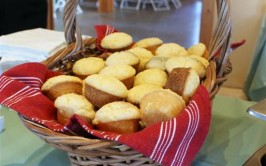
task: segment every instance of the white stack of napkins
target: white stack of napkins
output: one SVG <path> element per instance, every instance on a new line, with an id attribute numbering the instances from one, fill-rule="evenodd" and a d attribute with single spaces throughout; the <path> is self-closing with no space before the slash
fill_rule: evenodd
<path id="1" fill-rule="evenodd" d="M 2 57 L 0 61 L 0 73 L 16 65 L 27 62 L 40 62 L 46 59 L 51 55 L 66 45 L 64 35 L 64 33 L 56 31 L 39 28 L 35 29 L 27 30 L 6 35 L 0 36 L 0 57 Z"/>

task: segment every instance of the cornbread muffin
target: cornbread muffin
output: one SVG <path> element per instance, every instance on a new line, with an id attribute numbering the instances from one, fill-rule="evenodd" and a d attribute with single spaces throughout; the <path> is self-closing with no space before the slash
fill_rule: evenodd
<path id="1" fill-rule="evenodd" d="M 161 90 L 157 90 L 149 93 L 144 96 L 141 100 L 140 105 L 141 119 L 142 123 L 144 126 L 148 126 L 153 124 L 159 122 L 165 121 L 175 117 L 185 108 L 185 103 L 182 98 L 177 94 L 169 90 L 163 89 Z"/>
<path id="2" fill-rule="evenodd" d="M 152 38 L 145 38 L 140 40 L 133 45 L 133 49 L 135 47 L 139 47 L 144 48 L 152 52 L 152 54 L 155 54 L 156 50 L 159 46 L 163 44 L 163 41 L 161 39 L 154 37 L 150 37 Z"/>
<path id="3" fill-rule="evenodd" d="M 138 68 L 138 72 L 143 71 L 145 68 L 147 62 L 153 57 L 154 57 L 152 53 L 146 49 L 145 48 L 141 48 L 138 47 L 134 48 L 127 50 L 127 52 L 129 52 L 135 55 L 139 58 L 140 62 Z"/>
<path id="4" fill-rule="evenodd" d="M 131 66 L 135 69 L 138 69 L 139 64 L 140 60 L 137 56 L 129 52 L 122 51 L 120 52 L 116 52 L 110 55 L 106 60 L 106 64 L 107 66 L 121 64 L 125 64 Z"/>
<path id="5" fill-rule="evenodd" d="M 98 73 L 101 69 L 105 67 L 105 63 L 103 59 L 95 57 L 90 57 L 86 58 L 83 58 L 75 62 L 72 69 L 74 74 L 82 79 L 85 79 L 87 76 Z"/>
<path id="6" fill-rule="evenodd" d="M 205 44 L 201 43 L 197 43 L 199 44 L 196 44 L 190 47 L 187 51 L 190 55 L 195 55 L 203 57 L 205 57 L 204 53 L 205 54 L 207 49 L 206 48 Z"/>
<path id="7" fill-rule="evenodd" d="M 129 48 L 131 46 L 133 42 L 133 38 L 128 34 L 123 32 L 114 32 L 116 33 L 112 33 L 106 36 L 102 39 L 100 44 L 102 48 L 106 49 L 110 51 L 120 51 Z"/>
<path id="8" fill-rule="evenodd" d="M 122 102 L 113 102 L 105 105 L 97 111 L 95 117 L 93 121 L 93 125 L 95 125 L 97 129 L 105 131 L 114 132 L 118 133 L 123 134 L 133 133 L 139 130 L 140 111 L 137 107 L 130 103 L 121 101 Z"/>
<path id="9" fill-rule="evenodd" d="M 165 64 L 166 62 L 169 58 L 167 57 L 153 56 L 155 57 L 152 57 L 148 63 L 147 63 L 145 68 L 148 69 L 157 68 L 162 70 L 166 70 Z"/>
<path id="10" fill-rule="evenodd" d="M 159 47 L 157 48 L 156 52 L 156 56 L 167 57 L 172 58 L 170 57 L 181 56 L 187 56 L 188 54 L 184 47 L 180 46 L 179 44 L 173 43 L 167 43 L 163 44 Z"/>
<path id="11" fill-rule="evenodd" d="M 200 78 L 204 78 L 206 73 L 206 67 L 198 60 L 189 56 L 176 56 L 178 57 L 173 57 L 167 60 L 166 64 L 165 65 L 168 73 L 171 73 L 172 69 L 177 68 L 191 68 L 198 74 Z"/>
<path id="12" fill-rule="evenodd" d="M 139 85 L 138 85 L 134 87 L 128 91 L 128 95 L 126 100 L 131 103 L 138 105 L 143 97 L 144 96 L 149 93 L 156 90 L 162 89 L 162 87 L 154 84 L 141 84 Z"/>
<path id="13" fill-rule="evenodd" d="M 57 116 L 58 122 L 64 125 L 67 124 L 67 123 L 69 119 L 72 115 L 76 114 L 83 118 L 86 121 L 90 123 L 91 123 L 95 115 L 94 107 L 84 96 L 72 93 L 68 93 L 70 94 L 66 94 L 59 97 L 55 100 L 54 104 L 57 109 Z"/>
<path id="14" fill-rule="evenodd" d="M 134 86 L 136 86 L 142 84 L 153 84 L 157 85 L 161 87 L 164 87 L 167 80 L 167 75 L 165 71 L 155 68 L 153 69 L 148 69 L 141 72 L 136 75 L 134 82 Z"/>
<path id="15" fill-rule="evenodd" d="M 58 97 L 65 94 L 69 93 L 73 93 L 82 94 L 82 80 L 79 78 L 75 76 L 64 75 L 60 75 L 58 76 L 52 77 L 47 80 L 42 86 L 41 89 L 42 93 L 46 95 L 47 97 L 53 101 Z"/>
<path id="16" fill-rule="evenodd" d="M 128 91 L 126 87 L 122 82 L 117 79 L 113 77 L 98 74 L 94 74 L 90 76 L 88 76 L 85 80 L 85 96 L 93 105 L 97 107 L 101 107 L 106 104 L 112 102 L 116 101 L 120 101 L 126 98 L 127 96 Z"/>
<path id="17" fill-rule="evenodd" d="M 194 93 L 198 87 L 200 83 L 200 80 L 198 75 L 195 71 L 190 68 L 174 68 L 171 72 L 165 86 L 166 89 L 169 89 L 178 94 L 183 98 L 185 102 L 189 101 L 190 97 L 192 97 Z"/>
<path id="18" fill-rule="evenodd" d="M 205 67 L 206 69 L 209 65 L 209 61 L 203 57 L 201 57 L 197 55 L 190 55 L 189 57 L 193 58 L 201 62 Z"/>
<path id="19" fill-rule="evenodd" d="M 127 88 L 128 89 L 132 88 L 134 83 L 135 73 L 136 75 L 136 70 L 132 67 L 128 65 L 122 64 L 117 64 L 119 65 L 114 65 L 108 66 L 102 69 L 99 73 L 101 75 L 105 75 L 114 77 L 121 81 Z"/>

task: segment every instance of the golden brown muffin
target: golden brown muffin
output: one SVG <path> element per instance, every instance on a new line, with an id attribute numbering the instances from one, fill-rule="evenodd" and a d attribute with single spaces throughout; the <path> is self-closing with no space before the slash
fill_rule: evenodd
<path id="1" fill-rule="evenodd" d="M 127 88 L 128 89 L 132 88 L 134 83 L 135 73 L 136 75 L 136 70 L 132 67 L 128 65 L 122 64 L 117 64 L 119 65 L 114 65 L 108 66 L 102 69 L 99 73 L 101 75 L 105 75 L 114 77 L 121 81 Z"/>
<path id="2" fill-rule="evenodd" d="M 106 36 L 102 39 L 100 44 L 102 48 L 106 49 L 112 52 L 117 51 L 119 51 L 127 49 L 131 46 L 133 42 L 133 38 L 128 34 L 123 32 L 114 32 L 116 33 L 112 33 Z"/>
<path id="3" fill-rule="evenodd" d="M 206 58 L 207 60 L 206 56 L 207 52 L 206 45 L 202 43 L 197 43 L 199 44 L 196 44 L 192 46 L 189 48 L 188 48 L 187 52 L 191 55 L 195 55 Z"/>
<path id="4" fill-rule="evenodd" d="M 122 51 L 120 52 L 116 52 L 110 55 L 106 60 L 106 65 L 108 66 L 120 64 L 123 64 L 131 66 L 135 69 L 137 70 L 140 62 L 140 59 L 135 55 L 129 52 Z"/>
<path id="5" fill-rule="evenodd" d="M 202 57 L 195 55 L 190 55 L 189 57 L 193 58 L 201 62 L 205 67 L 206 69 L 209 65 L 209 61 L 206 59 Z"/>
<path id="6" fill-rule="evenodd" d="M 115 132 L 117 133 L 124 134 L 133 133 L 139 130 L 140 111 L 137 107 L 130 103 L 121 101 L 122 102 L 113 102 L 105 105 L 97 111 L 95 117 L 93 121 L 93 125 L 95 125 L 97 129 L 105 131 Z"/>
<path id="7" fill-rule="evenodd" d="M 185 48 L 179 45 L 180 44 L 172 43 L 166 43 L 164 44 L 163 44 L 159 47 L 158 48 L 156 51 L 156 56 L 167 57 L 169 58 L 177 56 L 187 56 L 188 54 Z"/>
<path id="8" fill-rule="evenodd" d="M 168 59 L 165 65 L 166 65 L 167 72 L 169 73 L 175 68 L 191 68 L 201 77 L 199 78 L 204 78 L 206 73 L 206 67 L 198 60 L 189 56 L 179 56 L 175 57 Z"/>
<path id="9" fill-rule="evenodd" d="M 122 82 L 117 79 L 113 77 L 96 74 L 89 76 L 85 79 L 85 95 L 88 100 L 95 106 L 97 107 L 101 107 L 106 104 L 112 102 L 116 101 L 120 101 L 126 98 L 127 96 L 128 91 L 126 87 Z"/>
<path id="10" fill-rule="evenodd" d="M 137 56 L 139 59 L 140 60 L 139 65 L 137 71 L 139 72 L 144 70 L 147 62 L 153 57 L 153 54 L 151 52 L 144 48 L 136 47 L 137 48 L 133 48 L 126 51 L 129 52 Z"/>
<path id="11" fill-rule="evenodd" d="M 82 81 L 80 78 L 73 76 L 64 75 L 60 75 L 58 76 L 52 77 L 47 80 L 42 86 L 41 89 L 42 93 L 46 95 L 47 97 L 53 101 L 58 97 L 65 94 L 69 93 L 73 93 L 82 94 Z"/>
<path id="12" fill-rule="evenodd" d="M 84 79 L 88 76 L 94 74 L 98 73 L 101 69 L 105 67 L 105 63 L 103 59 L 95 57 L 90 57 L 86 58 L 83 58 L 75 62 L 72 69 L 74 74 L 79 77 L 79 78 Z"/>
<path id="13" fill-rule="evenodd" d="M 144 48 L 152 52 L 152 54 L 156 55 L 155 54 L 155 53 L 158 47 L 163 44 L 163 41 L 161 39 L 154 37 L 150 37 L 152 38 L 145 38 L 140 40 L 133 45 L 133 47 L 139 47 Z"/>
<path id="14" fill-rule="evenodd" d="M 91 123 L 95 115 L 94 107 L 84 96 L 72 93 L 68 93 L 70 94 L 66 94 L 59 97 L 55 100 L 54 104 L 57 109 L 57 116 L 58 122 L 64 125 L 68 122 L 70 117 L 75 114 L 79 115 L 81 117 L 86 121 L 90 123 Z"/>
<path id="15" fill-rule="evenodd" d="M 140 102 L 143 97 L 144 96 L 148 93 L 149 93 L 156 90 L 162 89 L 162 87 L 154 84 L 141 84 L 139 85 L 138 85 L 134 87 L 128 91 L 128 95 L 126 100 L 131 103 L 136 104 L 134 105 L 139 105 Z"/>
<path id="16" fill-rule="evenodd" d="M 191 98 L 198 87 L 200 83 L 200 81 L 199 77 L 195 71 L 190 68 L 174 68 L 171 72 L 165 86 L 166 89 L 169 89 L 178 94 L 187 102 Z"/>
<path id="17" fill-rule="evenodd" d="M 182 98 L 177 94 L 169 90 L 163 89 L 161 90 L 157 90 L 149 93 L 144 96 L 141 100 L 140 105 L 141 119 L 142 123 L 144 126 L 148 126 L 153 124 L 159 122 L 165 121 L 175 117 L 185 108 L 185 103 Z"/>
<path id="18" fill-rule="evenodd" d="M 136 75 L 134 82 L 134 86 L 136 86 L 142 84 L 154 84 L 159 86 L 164 87 L 167 80 L 167 75 L 165 71 L 155 68 L 153 69 L 148 69 L 141 72 Z"/>
<path id="19" fill-rule="evenodd" d="M 148 69 L 157 68 L 162 70 L 166 70 L 165 64 L 166 62 L 169 58 L 167 57 L 153 56 L 155 57 L 152 57 L 148 63 L 147 63 L 145 68 Z"/>

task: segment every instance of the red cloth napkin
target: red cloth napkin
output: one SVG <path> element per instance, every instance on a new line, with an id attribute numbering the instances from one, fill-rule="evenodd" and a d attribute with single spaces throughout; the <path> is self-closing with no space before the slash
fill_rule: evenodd
<path id="1" fill-rule="evenodd" d="M 106 36 L 112 33 L 117 32 L 119 31 L 113 27 L 109 25 L 95 25 L 95 27 L 94 25 L 97 36 L 97 45 L 98 49 L 103 50 L 103 48 L 101 48 L 100 44 L 102 39 Z"/>
<path id="2" fill-rule="evenodd" d="M 211 102 L 207 90 L 202 86 L 199 87 L 188 105 L 179 115 L 179 116 L 170 120 L 152 125 L 136 133 L 123 135 L 114 133 L 95 130 L 91 125 L 85 122 L 75 114 L 66 126 L 57 123 L 56 118 L 56 109 L 51 101 L 41 93 L 40 88 L 47 79 L 58 74 L 48 70 L 44 65 L 37 63 L 26 63 L 10 69 L 0 76 L 0 104 L 11 108 L 35 122 L 43 125 L 55 131 L 75 133 L 87 137 L 97 137 L 102 139 L 113 140 L 127 145 L 148 157 L 164 165 L 174 166 L 181 165 L 190 165 L 203 143 L 208 132 L 211 116 Z"/>

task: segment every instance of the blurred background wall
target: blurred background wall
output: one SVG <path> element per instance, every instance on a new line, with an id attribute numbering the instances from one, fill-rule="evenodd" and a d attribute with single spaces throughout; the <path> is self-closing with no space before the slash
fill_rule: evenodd
<path id="1" fill-rule="evenodd" d="M 233 70 L 229 77 L 229 79 L 225 82 L 224 86 L 226 86 L 243 89 L 244 85 L 250 66 L 252 59 L 256 46 L 259 35 L 260 30 L 263 16 L 266 12 L 266 0 L 231 0 L 231 4 L 232 10 L 231 9 L 232 21 L 232 29 L 233 27 L 232 36 L 232 42 L 236 42 L 246 38 L 246 43 L 234 52 L 231 57 L 231 61 L 233 65 Z"/>

